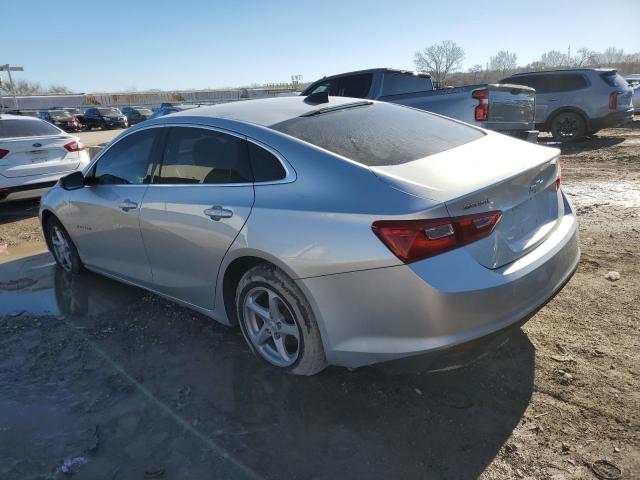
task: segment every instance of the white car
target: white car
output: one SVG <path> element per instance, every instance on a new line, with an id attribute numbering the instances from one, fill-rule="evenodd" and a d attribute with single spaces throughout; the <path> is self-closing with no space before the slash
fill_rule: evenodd
<path id="1" fill-rule="evenodd" d="M 49 123 L 34 117 L 0 114 L 0 203 L 16 200 L 39 197 L 57 182 L 59 178 L 77 170 L 81 170 L 88 165 L 90 159 L 85 147 L 78 138 L 69 134 Z"/>

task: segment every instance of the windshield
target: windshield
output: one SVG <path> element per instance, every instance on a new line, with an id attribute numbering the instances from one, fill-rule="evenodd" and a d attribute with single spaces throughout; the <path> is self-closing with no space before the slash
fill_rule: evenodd
<path id="1" fill-rule="evenodd" d="M 152 113 L 153 112 L 149 109 L 144 108 L 140 108 L 135 110 L 140 114 L 144 116 L 150 116 Z"/>
<path id="2" fill-rule="evenodd" d="M 481 131 L 466 125 L 422 111 L 385 103 L 376 103 L 331 110 L 324 113 L 293 118 L 271 126 L 271 128 L 368 166 L 378 166 L 400 164 L 426 157 L 464 144 L 480 138 L 484 135 Z"/>
<path id="3" fill-rule="evenodd" d="M 71 116 L 71 115 L 69 112 L 65 111 L 49 111 L 49 115 L 54 118 L 65 118 Z"/>
<path id="4" fill-rule="evenodd" d="M 98 109 L 101 114 L 101 115 L 108 116 L 120 116 L 121 114 L 120 110 L 119 110 L 115 108 L 100 108 Z"/>

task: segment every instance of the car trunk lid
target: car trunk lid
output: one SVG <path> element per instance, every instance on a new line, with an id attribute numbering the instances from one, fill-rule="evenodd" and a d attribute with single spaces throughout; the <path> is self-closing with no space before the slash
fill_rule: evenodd
<path id="1" fill-rule="evenodd" d="M 411 194 L 443 202 L 446 206 L 451 216 L 456 217 L 492 211 L 502 211 L 502 217 L 491 235 L 465 247 L 478 262 L 488 268 L 497 268 L 515 260 L 540 244 L 554 230 L 563 214 L 563 203 L 558 191 L 556 181 L 559 173 L 558 150 L 539 146 L 495 134 L 489 134 L 484 138 L 441 153 L 405 164 L 372 168 L 373 172 L 390 185 Z"/>
<path id="2" fill-rule="evenodd" d="M 55 174 L 73 171 L 78 167 L 80 160 L 78 152 L 69 152 L 64 146 L 74 139 L 70 137 L 61 135 L 57 136 L 19 138 L 3 140 L 0 144 L 0 148 L 9 151 L 0 161 L 0 175 L 10 178 Z"/>

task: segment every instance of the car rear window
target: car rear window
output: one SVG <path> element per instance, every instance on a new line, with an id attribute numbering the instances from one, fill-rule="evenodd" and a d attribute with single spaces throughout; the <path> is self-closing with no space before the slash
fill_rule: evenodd
<path id="1" fill-rule="evenodd" d="M 621 88 L 625 89 L 629 87 L 628 82 L 619 74 L 615 70 L 610 72 L 605 72 L 600 75 L 603 80 L 610 86 L 616 88 Z"/>
<path id="2" fill-rule="evenodd" d="M 380 166 L 401 164 L 439 153 L 470 142 L 484 136 L 482 131 L 466 125 L 422 111 L 385 103 L 371 103 L 358 106 L 338 109 L 325 113 L 309 116 L 296 117 L 271 126 L 270 128 L 307 142 L 368 166 Z"/>
<path id="3" fill-rule="evenodd" d="M 430 77 L 420 76 L 411 74 L 390 72 L 385 72 L 383 78 L 382 96 L 386 96 L 429 91 L 433 90 L 433 85 Z"/>
<path id="4" fill-rule="evenodd" d="M 44 136 L 61 134 L 60 130 L 49 123 L 38 119 L 21 119 L 17 120 L 13 119 L 0 119 L 0 139 L 26 137 Z"/>

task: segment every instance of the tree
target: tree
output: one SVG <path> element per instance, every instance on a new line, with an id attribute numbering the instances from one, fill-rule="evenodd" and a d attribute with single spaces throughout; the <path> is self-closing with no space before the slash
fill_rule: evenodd
<path id="1" fill-rule="evenodd" d="M 517 67 L 517 54 L 512 52 L 506 51 L 499 51 L 496 55 L 490 57 L 489 65 L 491 70 L 499 71 L 503 77 L 509 72 L 513 70 Z"/>
<path id="2" fill-rule="evenodd" d="M 477 83 L 479 80 L 484 70 L 483 66 L 480 64 L 476 64 L 469 68 L 468 72 L 472 75 L 473 81 L 473 83 Z"/>
<path id="3" fill-rule="evenodd" d="M 70 89 L 63 85 L 52 84 L 48 89 L 48 93 L 59 94 L 65 94 L 72 93 Z"/>
<path id="4" fill-rule="evenodd" d="M 597 64 L 598 60 L 598 56 L 597 52 L 590 50 L 584 47 L 577 50 L 576 55 L 572 60 L 572 65 L 578 67 L 583 67 L 592 65 Z"/>
<path id="5" fill-rule="evenodd" d="M 618 49 L 614 47 L 608 47 L 605 51 L 598 55 L 599 59 L 599 63 L 609 65 L 620 63 L 625 60 L 624 49 Z"/>
<path id="6" fill-rule="evenodd" d="M 15 87 L 15 93 L 23 95 L 33 95 L 40 94 L 44 93 L 44 90 L 39 83 L 31 82 L 27 80 L 19 80 L 14 83 Z"/>
<path id="7" fill-rule="evenodd" d="M 545 64 L 540 61 L 535 61 L 527 65 L 526 69 L 530 71 L 540 71 L 545 70 L 546 66 Z"/>
<path id="8" fill-rule="evenodd" d="M 552 50 L 541 55 L 540 62 L 548 68 L 556 68 L 569 65 L 569 59 L 567 55 L 557 50 Z"/>
<path id="9" fill-rule="evenodd" d="M 434 81 L 444 84 L 449 74 L 454 71 L 460 69 L 462 61 L 465 55 L 464 49 L 454 42 L 450 40 L 446 40 L 425 48 L 424 50 L 415 52 L 414 59 L 414 64 L 418 70 L 427 71 L 432 75 Z"/>

